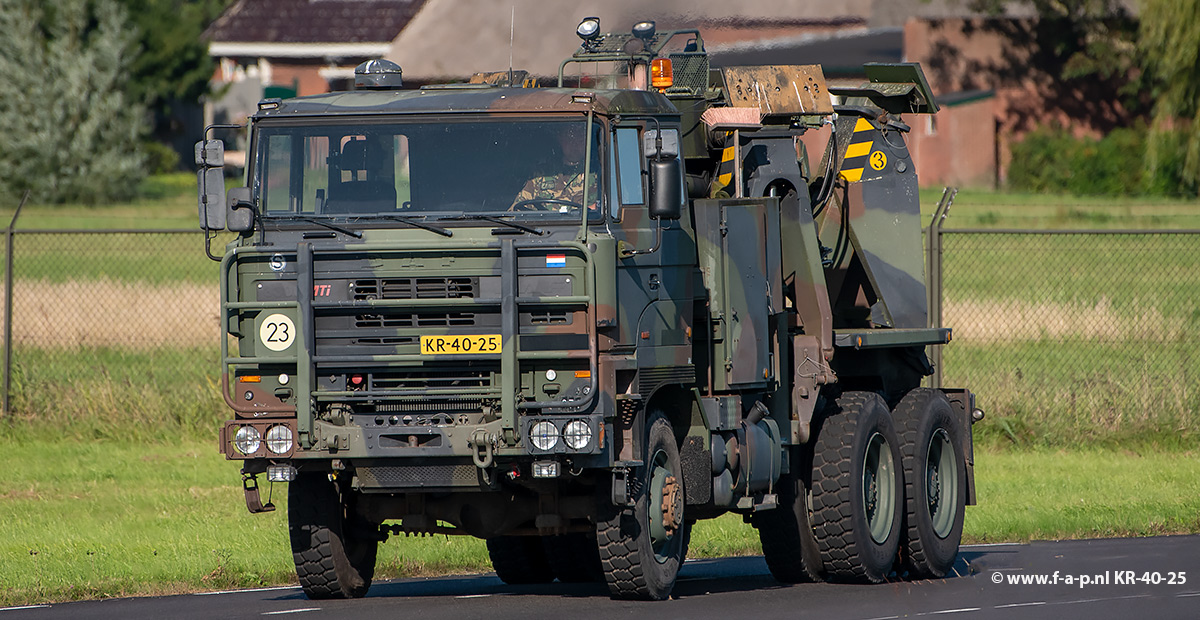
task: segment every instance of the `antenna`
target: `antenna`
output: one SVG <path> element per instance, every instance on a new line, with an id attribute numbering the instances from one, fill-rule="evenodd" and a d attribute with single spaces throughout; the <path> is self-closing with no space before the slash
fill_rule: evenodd
<path id="1" fill-rule="evenodd" d="M 515 28 L 515 4 L 511 7 L 510 30 L 510 53 L 508 77 L 509 79 L 509 88 L 513 87 L 513 52 Z"/>

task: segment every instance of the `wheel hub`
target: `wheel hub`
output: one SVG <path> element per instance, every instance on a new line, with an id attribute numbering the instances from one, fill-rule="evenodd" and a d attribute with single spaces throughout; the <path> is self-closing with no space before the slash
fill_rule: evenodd
<path id="1" fill-rule="evenodd" d="M 874 471 L 870 471 L 866 473 L 867 478 L 865 507 L 869 518 L 876 512 L 878 501 L 878 481 Z"/>
<path id="2" fill-rule="evenodd" d="M 662 496 L 662 502 L 661 509 L 663 529 L 668 536 L 673 536 L 678 529 L 680 525 L 677 505 L 679 497 L 679 485 L 676 477 L 672 475 L 668 475 L 664 481 Z"/>
<path id="3" fill-rule="evenodd" d="M 941 483 L 938 469 L 936 465 L 932 465 L 929 469 L 927 477 L 927 495 L 931 514 L 936 511 L 940 502 L 941 488 Z"/>

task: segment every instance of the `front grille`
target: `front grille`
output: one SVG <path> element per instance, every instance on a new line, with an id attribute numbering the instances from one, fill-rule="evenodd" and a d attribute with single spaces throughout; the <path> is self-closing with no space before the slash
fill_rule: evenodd
<path id="1" fill-rule="evenodd" d="M 355 280 L 351 286 L 353 301 L 409 299 L 460 299 L 477 297 L 478 279 L 468 277 L 447 277 L 443 278 L 388 278 Z M 459 327 L 470 327 L 476 324 L 475 313 L 427 311 L 356 315 L 354 327 L 361 328 Z"/>
<path id="2" fill-rule="evenodd" d="M 418 488 L 471 487 L 480 485 L 476 467 L 470 464 L 460 465 L 391 466 L 359 467 L 356 472 L 363 487 L 380 489 L 395 488 Z"/>
<path id="3" fill-rule="evenodd" d="M 492 386 L 493 369 L 488 368 L 455 368 L 457 369 L 425 370 L 419 372 L 389 373 L 373 373 L 370 378 L 372 390 L 415 390 L 458 389 L 469 388 L 487 390 Z"/>
<path id="4" fill-rule="evenodd" d="M 535 311 L 528 314 L 531 324 L 568 324 L 568 313 L 565 311 Z"/>
<path id="5" fill-rule="evenodd" d="M 476 297 L 477 279 L 468 277 L 449 277 L 445 278 L 407 278 L 361 279 L 355 280 L 352 284 L 354 300 L 383 299 L 451 299 Z"/>

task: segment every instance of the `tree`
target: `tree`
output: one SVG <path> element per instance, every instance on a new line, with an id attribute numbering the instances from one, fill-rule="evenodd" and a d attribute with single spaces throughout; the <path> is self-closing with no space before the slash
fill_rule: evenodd
<path id="1" fill-rule="evenodd" d="M 0 195 L 11 197 L 29 189 L 39 201 L 97 203 L 131 197 L 143 175 L 143 157 L 137 148 L 143 133 L 144 105 L 126 95 L 127 77 L 132 56 L 132 38 L 124 9 L 112 0 L 4 0 L 0 9 L 0 81 L 6 90 L 0 101 Z"/>
<path id="2" fill-rule="evenodd" d="M 118 0 L 126 9 L 136 37 L 137 53 L 130 66 L 129 92 L 132 96 L 145 102 L 152 115 L 151 138 L 167 142 L 178 137 L 180 114 L 197 105 L 201 97 L 207 93 L 215 65 L 208 53 L 208 43 L 202 39 L 203 30 L 230 4 L 230 0 Z M 184 127 L 181 131 L 196 132 L 196 127 Z M 188 145 L 194 136 L 188 135 Z"/>
<path id="3" fill-rule="evenodd" d="M 1194 193 L 1200 185 L 1200 0 L 1144 0 L 1142 7 L 1139 41 L 1144 66 L 1152 82 L 1155 98 L 1151 136 L 1148 151 L 1147 163 L 1152 175 L 1158 177 L 1179 174 L 1184 185 Z"/>

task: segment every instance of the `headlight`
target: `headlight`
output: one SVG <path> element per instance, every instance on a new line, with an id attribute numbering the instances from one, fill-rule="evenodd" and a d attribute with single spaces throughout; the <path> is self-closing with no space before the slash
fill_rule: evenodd
<path id="1" fill-rule="evenodd" d="M 546 421 L 542 421 L 533 425 L 530 429 L 530 440 L 538 450 L 545 451 L 553 450 L 558 440 L 558 430 L 553 423 Z"/>
<path id="2" fill-rule="evenodd" d="M 242 426 L 236 431 L 234 442 L 236 449 L 244 455 L 250 455 L 256 453 L 259 449 L 261 445 L 261 436 L 258 430 L 250 426 Z"/>
<path id="3" fill-rule="evenodd" d="M 590 443 L 592 436 L 592 431 L 589 425 L 585 421 L 579 420 L 574 420 L 567 424 L 563 433 L 563 440 L 570 449 L 575 450 L 582 450 Z"/>
<path id="4" fill-rule="evenodd" d="M 293 433 L 289 427 L 282 425 L 277 425 L 270 428 L 266 435 L 266 441 L 268 449 L 275 454 L 285 454 L 291 450 L 293 446 Z"/>

